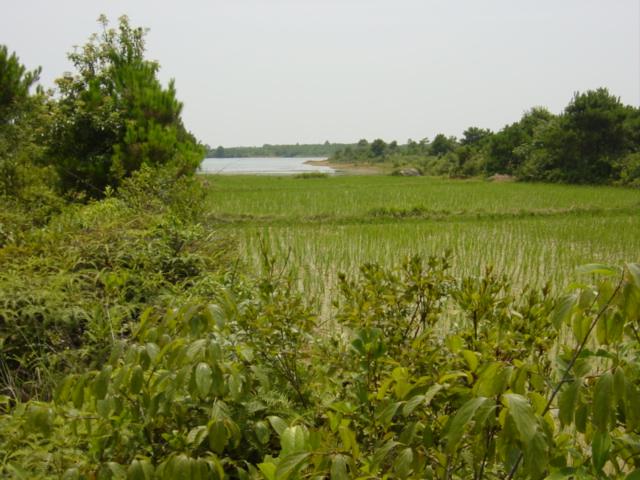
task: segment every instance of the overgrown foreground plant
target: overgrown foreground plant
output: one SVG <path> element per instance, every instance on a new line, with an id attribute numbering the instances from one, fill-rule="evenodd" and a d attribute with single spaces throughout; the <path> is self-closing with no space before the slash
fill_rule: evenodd
<path id="1" fill-rule="evenodd" d="M 595 285 L 577 284 L 559 299 L 544 290 L 513 293 L 508 282 L 488 269 L 482 277 L 459 280 L 449 277 L 447 258 L 422 261 L 414 257 L 394 271 L 367 264 L 356 279 L 341 278 L 341 298 L 336 302 L 335 327 L 326 332 L 293 289 L 290 279 L 271 268 L 256 286 L 246 283 L 233 294 L 225 290 L 208 304 L 189 304 L 162 314 L 148 309 L 128 337 L 114 340 L 108 360 L 100 368 L 70 375 L 58 387 L 54 401 L 16 403 L 5 397 L 0 425 L 0 473 L 19 478 L 240 478 L 251 479 L 336 478 L 464 479 L 475 478 L 638 478 L 640 474 L 640 265 L 630 264 L 621 269 L 590 265 L 584 272 L 598 279 Z"/>
<path id="2" fill-rule="evenodd" d="M 0 395 L 23 400 L 30 398 L 50 399 L 54 385 L 67 373 L 102 365 L 115 341 L 128 337 L 142 312 L 150 306 L 161 308 L 190 299 L 210 297 L 227 271 L 230 257 L 228 242 L 198 224 L 201 191 L 195 178 L 177 179 L 161 171 L 144 168 L 125 183 L 118 195 L 87 205 L 67 205 L 60 214 L 41 227 L 20 231 L 7 222 L 12 240 L 0 248 Z"/>

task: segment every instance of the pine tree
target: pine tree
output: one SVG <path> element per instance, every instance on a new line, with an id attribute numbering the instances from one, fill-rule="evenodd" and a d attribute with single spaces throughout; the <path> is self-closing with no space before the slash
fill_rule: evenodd
<path id="1" fill-rule="evenodd" d="M 82 192 L 90 197 L 101 197 L 107 187 L 116 189 L 123 180 L 144 165 L 173 168 L 177 175 L 195 172 L 204 155 L 204 150 L 185 128 L 181 120 L 182 105 L 177 99 L 173 80 L 165 89 L 157 79 L 158 63 L 144 59 L 146 30 L 130 27 L 127 17 L 121 17 L 117 29 L 108 28 L 108 20 L 104 16 L 100 18 L 103 29 L 100 35 L 94 34 L 83 48 L 68 55 L 77 70 L 75 74 L 68 74 L 57 80 L 60 98 L 49 138 L 51 158 L 58 171 L 63 191 Z"/>

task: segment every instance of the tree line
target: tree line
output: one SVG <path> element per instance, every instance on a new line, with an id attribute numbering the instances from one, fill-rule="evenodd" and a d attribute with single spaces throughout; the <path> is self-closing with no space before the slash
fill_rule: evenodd
<path id="1" fill-rule="evenodd" d="M 369 142 L 363 138 L 354 146 L 349 146 L 333 155 L 332 160 L 338 162 L 392 162 L 398 164 L 413 164 L 427 174 L 446 175 L 457 177 L 500 174 L 511 175 L 521 180 L 585 184 L 611 183 L 636 186 L 640 186 L 640 109 L 624 104 L 604 87 L 576 94 L 558 116 L 541 107 L 535 107 L 524 113 L 521 119 L 496 132 L 478 127 L 468 127 L 460 138 L 438 134 L 431 141 L 426 138 L 419 141 L 410 140 L 402 146 L 395 141 L 386 144 L 381 138 Z"/>
<path id="2" fill-rule="evenodd" d="M 343 143 L 331 143 L 327 141 L 320 144 L 265 144 L 262 146 L 251 146 L 229 147 L 218 146 L 217 148 L 207 147 L 207 158 L 233 158 L 256 157 L 328 157 L 333 155 L 351 145 Z"/>

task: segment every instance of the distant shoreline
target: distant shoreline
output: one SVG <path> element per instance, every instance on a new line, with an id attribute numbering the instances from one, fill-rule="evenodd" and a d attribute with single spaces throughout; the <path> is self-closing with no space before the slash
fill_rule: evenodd
<path id="1" fill-rule="evenodd" d="M 367 164 L 339 163 L 332 162 L 327 159 L 322 160 L 308 160 L 303 163 L 315 166 L 324 166 L 333 168 L 337 174 L 360 175 L 380 175 L 385 173 L 382 167 Z"/>

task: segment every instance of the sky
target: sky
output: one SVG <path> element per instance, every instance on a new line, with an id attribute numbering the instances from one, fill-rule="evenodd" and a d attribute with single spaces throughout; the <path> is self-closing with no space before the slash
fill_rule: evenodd
<path id="1" fill-rule="evenodd" d="M 0 19 L 0 44 L 5 44 L 30 68 L 42 66 L 41 84 L 53 88 L 55 78 L 74 68 L 65 56 L 77 45 L 84 45 L 91 33 L 99 31 L 98 16 L 104 12 L 115 24 L 119 15 L 128 14 L 132 25 L 147 27 L 147 58 L 160 62 L 160 80 L 175 79 L 178 97 L 184 103 L 183 122 L 204 144 L 230 146 L 287 143 L 356 142 L 359 138 L 397 140 L 432 138 L 438 133 L 460 136 L 469 125 L 496 130 L 519 119 L 529 108 L 542 105 L 559 114 L 576 92 L 605 87 L 625 103 L 640 107 L 640 0 L 186 0 L 178 1 L 152 0 L 25 0 L 4 2 Z"/>

